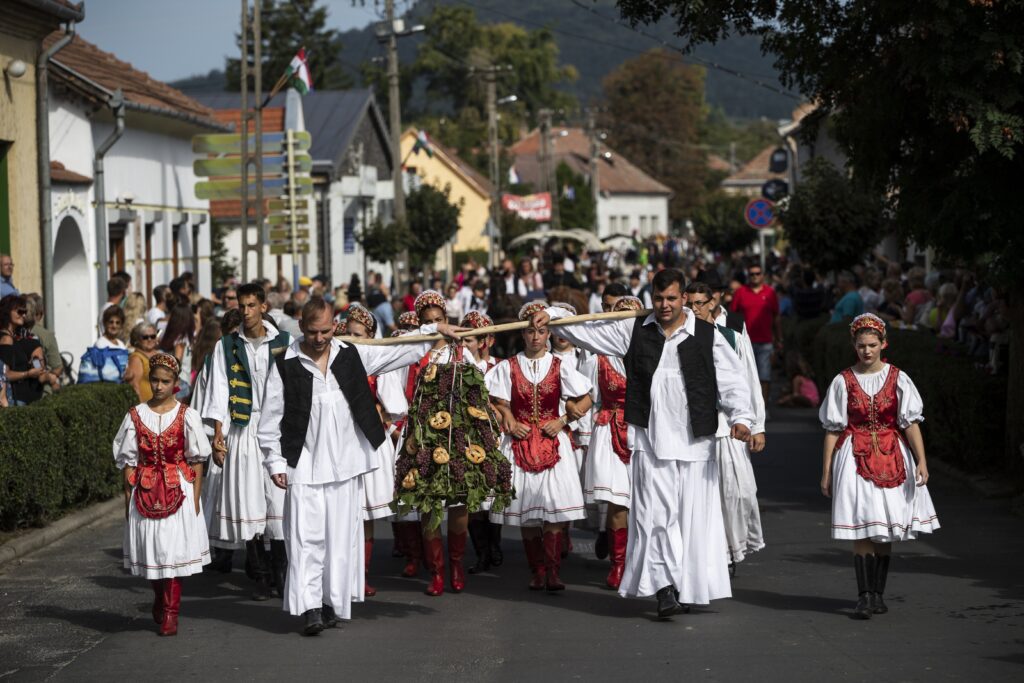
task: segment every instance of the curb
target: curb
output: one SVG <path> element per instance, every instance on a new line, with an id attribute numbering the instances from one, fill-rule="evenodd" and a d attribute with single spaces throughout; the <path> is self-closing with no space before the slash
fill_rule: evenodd
<path id="1" fill-rule="evenodd" d="M 0 546 L 0 567 L 16 559 L 21 558 L 54 542 L 74 531 L 116 512 L 123 513 L 124 503 L 120 496 L 107 501 L 95 504 L 89 507 L 66 516 L 43 528 L 33 531 Z"/>

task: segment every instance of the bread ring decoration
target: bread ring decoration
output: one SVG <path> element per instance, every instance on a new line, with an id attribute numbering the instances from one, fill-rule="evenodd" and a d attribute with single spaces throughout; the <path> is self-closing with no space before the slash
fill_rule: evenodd
<path id="1" fill-rule="evenodd" d="M 450 455 L 444 447 L 438 447 L 433 450 L 432 457 L 434 463 L 441 465 L 447 464 L 450 459 Z"/>
<path id="2" fill-rule="evenodd" d="M 465 456 L 472 464 L 481 464 L 486 458 L 486 451 L 482 446 L 475 444 L 470 444 L 465 450 Z"/>
<path id="3" fill-rule="evenodd" d="M 446 429 L 450 427 L 452 422 L 452 415 L 446 411 L 439 411 L 429 418 L 429 424 L 433 429 L 440 430 Z"/>

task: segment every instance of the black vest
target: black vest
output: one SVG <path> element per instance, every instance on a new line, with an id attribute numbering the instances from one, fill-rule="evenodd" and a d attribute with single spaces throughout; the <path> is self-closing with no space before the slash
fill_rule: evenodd
<path id="1" fill-rule="evenodd" d="M 695 437 L 714 435 L 718 427 L 717 398 L 717 381 L 713 355 L 715 327 L 706 321 L 695 319 L 695 334 L 688 337 L 678 347 L 679 359 L 687 396 L 690 425 Z M 627 376 L 625 418 L 628 423 L 644 428 L 648 427 L 651 407 L 650 391 L 654 373 L 660 361 L 665 341 L 665 337 L 656 324 L 644 325 L 644 318 L 636 318 L 629 348 L 624 358 L 624 364 Z"/>
<path id="2" fill-rule="evenodd" d="M 743 315 L 741 313 L 726 310 L 726 327 L 730 328 L 738 333 L 742 333 L 745 320 Z"/>
<path id="3" fill-rule="evenodd" d="M 276 359 L 277 368 L 282 379 L 284 390 L 284 412 L 281 423 L 281 452 L 290 467 L 295 467 L 300 457 L 307 433 L 311 410 L 313 386 L 313 376 L 302 364 L 298 356 L 286 359 L 282 353 Z M 341 348 L 330 369 L 336 379 L 353 415 L 354 422 L 375 449 L 384 442 L 386 435 L 369 386 L 366 373 L 357 350 L 350 345 Z"/>

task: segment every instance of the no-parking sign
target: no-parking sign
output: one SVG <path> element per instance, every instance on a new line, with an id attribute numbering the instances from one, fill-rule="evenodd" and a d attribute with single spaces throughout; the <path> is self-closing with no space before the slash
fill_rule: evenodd
<path id="1" fill-rule="evenodd" d="M 763 198 L 755 198 L 748 202 L 744 210 L 744 217 L 747 222 L 752 228 L 759 229 L 770 227 L 776 221 L 775 207 L 774 203 L 770 200 Z"/>

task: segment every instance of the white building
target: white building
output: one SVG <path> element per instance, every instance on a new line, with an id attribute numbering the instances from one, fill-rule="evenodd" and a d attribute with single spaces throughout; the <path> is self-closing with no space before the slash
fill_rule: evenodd
<path id="1" fill-rule="evenodd" d="M 199 292 L 211 289 L 208 202 L 195 199 L 191 139 L 194 134 L 225 132 L 204 106 L 77 36 L 51 61 L 48 117 L 51 161 L 54 262 L 54 331 L 62 349 L 78 359 L 97 337 L 96 315 L 107 294 L 99 286 L 114 272 L 123 270 L 132 275 L 133 290 L 143 293 L 152 306 L 152 289 L 186 271 L 192 272 Z M 110 106 L 117 92 L 123 94 L 123 133 L 103 156 L 106 237 L 96 227 L 94 161 L 98 149 L 115 131 L 115 116 Z M 60 35 L 55 32 L 44 43 L 47 47 Z"/>
<path id="2" fill-rule="evenodd" d="M 626 159 L 602 144 L 597 159 L 599 194 L 597 203 L 598 237 L 638 234 L 639 238 L 669 233 L 668 205 L 673 192 L 670 188 L 650 176 Z M 552 127 L 550 145 L 552 159 L 549 165 L 551 176 L 560 163 L 566 163 L 571 170 L 589 180 L 591 173 L 591 142 L 582 128 Z M 541 154 L 541 133 L 535 130 L 509 148 L 514 158 L 513 170 L 519 182 L 532 184 L 534 193 L 542 191 L 545 186 Z M 592 226 L 563 225 L 563 229 L 578 228 L 590 229 Z"/>

